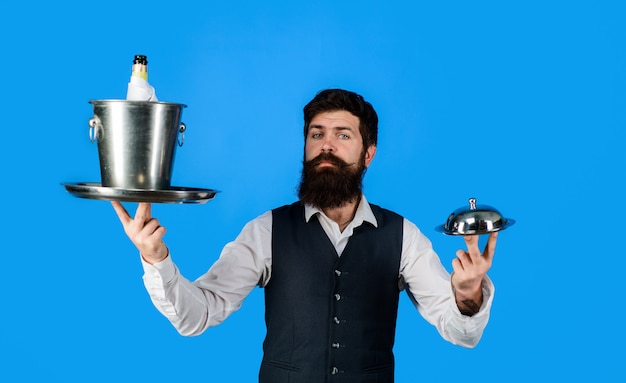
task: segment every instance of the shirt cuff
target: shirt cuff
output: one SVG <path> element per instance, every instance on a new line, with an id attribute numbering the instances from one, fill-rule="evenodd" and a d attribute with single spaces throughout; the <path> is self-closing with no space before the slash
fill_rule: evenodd
<path id="1" fill-rule="evenodd" d="M 162 280 L 164 285 L 170 283 L 174 278 L 177 272 L 176 267 L 172 260 L 171 254 L 167 254 L 169 255 L 163 260 L 155 264 L 151 264 L 147 262 L 141 256 L 141 261 L 144 271 L 145 277 L 152 279 L 158 279 Z"/>
<path id="2" fill-rule="evenodd" d="M 488 275 L 484 277 L 482 284 L 483 301 L 479 311 L 475 315 L 471 316 L 463 315 L 458 308 L 454 291 L 451 291 L 452 297 L 452 302 L 456 310 L 453 310 L 455 319 L 461 322 L 474 321 L 478 319 L 482 319 L 489 316 L 493 300 L 495 289 L 493 282 L 489 279 Z"/>

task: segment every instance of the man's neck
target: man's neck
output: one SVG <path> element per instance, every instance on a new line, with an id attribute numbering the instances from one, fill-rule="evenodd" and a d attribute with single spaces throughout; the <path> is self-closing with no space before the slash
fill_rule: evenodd
<path id="1" fill-rule="evenodd" d="M 338 224 L 340 231 L 343 231 L 353 219 L 355 215 L 358 206 L 361 200 L 360 195 L 356 200 L 350 201 L 339 207 L 330 208 L 322 209 L 325 215 Z"/>

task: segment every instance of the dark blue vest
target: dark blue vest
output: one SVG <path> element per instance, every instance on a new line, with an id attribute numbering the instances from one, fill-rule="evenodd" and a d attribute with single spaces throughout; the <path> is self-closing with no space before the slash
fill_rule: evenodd
<path id="1" fill-rule="evenodd" d="M 312 217 L 309 223 L 305 223 L 304 208 L 299 202 L 273 210 L 272 273 L 270 281 L 265 288 L 267 334 L 264 343 L 264 355 L 259 375 L 260 383 L 378 382 L 394 382 L 394 359 L 393 352 L 399 293 L 398 279 L 402 244 L 403 217 L 374 205 L 370 205 L 378 222 L 378 229 L 366 222 L 355 230 L 340 258 L 316 217 Z"/>

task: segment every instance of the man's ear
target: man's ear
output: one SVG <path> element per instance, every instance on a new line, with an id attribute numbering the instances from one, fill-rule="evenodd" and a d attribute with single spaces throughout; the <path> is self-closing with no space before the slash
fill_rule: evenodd
<path id="1" fill-rule="evenodd" d="M 368 168 L 373 159 L 376 153 L 376 145 L 370 145 L 367 149 L 365 153 L 365 167 Z"/>

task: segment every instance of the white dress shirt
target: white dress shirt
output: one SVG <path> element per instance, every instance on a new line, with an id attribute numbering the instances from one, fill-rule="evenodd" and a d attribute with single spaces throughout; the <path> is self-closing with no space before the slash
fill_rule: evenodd
<path id="1" fill-rule="evenodd" d="M 172 260 L 171 255 L 161 262 L 152 265 L 142 260 L 144 271 L 144 283 L 155 307 L 170 321 L 180 334 L 188 336 L 198 335 L 209 327 L 219 324 L 242 305 L 244 299 L 255 286 L 266 286 L 271 277 L 272 263 L 271 243 L 272 235 L 272 212 L 268 211 L 246 224 L 236 239 L 225 246 L 219 258 L 206 273 L 193 282 L 183 277 Z M 421 315 L 431 324 L 435 326 L 443 338 L 452 343 L 465 347 L 473 347 L 478 343 L 487 324 L 494 294 L 494 286 L 488 277 L 483 282 L 483 304 L 478 313 L 470 317 L 461 314 L 456 304 L 450 281 L 450 275 L 442 265 L 430 242 L 413 223 L 404 218 L 402 250 L 399 273 L 400 288 L 406 289 L 411 300 Z M 354 230 L 366 221 L 377 227 L 377 221 L 364 195 L 351 222 L 342 233 L 338 225 L 320 210 L 310 206 L 304 207 L 307 222 L 316 214 L 321 225 L 340 256 Z"/>

